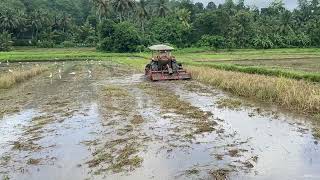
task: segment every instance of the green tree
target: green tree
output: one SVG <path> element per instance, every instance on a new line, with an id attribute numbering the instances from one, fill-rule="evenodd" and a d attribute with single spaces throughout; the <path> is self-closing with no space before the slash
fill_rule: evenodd
<path id="1" fill-rule="evenodd" d="M 7 31 L 3 31 L 5 32 L 0 33 L 0 51 L 7 51 L 11 50 L 12 44 L 11 36 Z"/>
<path id="2" fill-rule="evenodd" d="M 191 13 L 191 12 L 186 9 L 178 9 L 176 13 L 179 19 L 185 27 L 190 28 L 190 24 L 189 24 Z"/>
<path id="3" fill-rule="evenodd" d="M 158 15 L 158 16 L 162 17 L 166 17 L 167 14 L 169 10 L 168 5 L 168 1 L 166 0 L 158 0 L 157 2 L 156 0 L 155 8 Z"/>
<path id="4" fill-rule="evenodd" d="M 137 11 L 139 20 L 140 22 L 140 26 L 143 32 L 145 31 L 144 25 L 145 21 L 148 17 L 149 15 L 146 8 L 147 4 L 147 1 L 143 0 L 140 0 L 139 4 L 138 2 L 138 7 Z"/>
<path id="5" fill-rule="evenodd" d="M 131 52 L 138 51 L 142 41 L 141 40 L 138 30 L 136 29 L 134 25 L 128 22 L 122 22 L 117 24 L 113 23 L 109 20 L 103 22 L 104 25 L 101 25 L 99 35 L 100 33 L 100 40 L 101 40 L 98 47 L 100 50 L 118 52 Z"/>
<path id="6" fill-rule="evenodd" d="M 107 16 L 107 14 L 109 11 L 110 1 L 108 0 L 91 0 L 94 4 L 97 10 L 96 13 L 98 16 L 99 22 L 101 22 L 103 18 Z"/>
<path id="7" fill-rule="evenodd" d="M 153 43 L 168 43 L 183 47 L 190 45 L 191 30 L 190 28 L 186 28 L 182 23 L 182 22 L 175 18 L 169 18 L 171 19 L 163 18 L 156 18 L 154 19 L 153 19 L 148 28 L 149 28 L 152 38 L 155 42 Z"/>
<path id="8" fill-rule="evenodd" d="M 0 13 L 0 27 L 2 31 L 9 31 L 11 32 L 16 29 L 23 24 L 24 24 L 25 19 L 24 17 L 24 13 L 21 11 L 16 12 L 11 9 L 5 9 L 7 10 L 2 10 Z"/>
<path id="9" fill-rule="evenodd" d="M 203 35 L 199 41 L 198 41 L 197 45 L 201 47 L 209 47 L 214 49 L 215 50 L 223 48 L 225 48 L 226 44 L 226 41 L 224 37 L 220 36 Z"/>
<path id="10" fill-rule="evenodd" d="M 123 16 L 124 18 L 126 13 L 128 18 L 129 16 L 129 12 L 133 10 L 135 8 L 135 4 L 136 5 L 134 0 L 116 0 L 114 1 L 116 9 L 116 10 L 119 14 L 120 20 L 121 23 L 123 19 Z"/>
<path id="11" fill-rule="evenodd" d="M 216 4 L 213 2 L 209 2 L 207 5 L 206 9 L 211 10 L 213 10 L 217 8 Z"/>

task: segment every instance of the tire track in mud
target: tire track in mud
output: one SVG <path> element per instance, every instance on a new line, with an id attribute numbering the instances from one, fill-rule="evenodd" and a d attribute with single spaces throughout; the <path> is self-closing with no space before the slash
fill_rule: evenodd
<path id="1" fill-rule="evenodd" d="M 156 179 L 181 179 L 198 177 L 207 178 L 225 178 L 231 173 L 237 170 L 249 170 L 252 164 L 242 156 L 247 150 L 239 148 L 248 141 L 234 140 L 234 134 L 226 134 L 220 125 L 212 117 L 211 113 L 194 106 L 174 95 L 174 91 L 169 90 L 161 84 L 148 82 L 144 83 L 139 80 L 128 81 L 128 79 L 115 79 L 105 86 L 105 91 L 100 99 L 100 112 L 102 112 L 103 119 L 102 123 L 105 129 L 101 138 L 86 143 L 93 153 L 93 158 L 87 162 L 92 169 L 92 174 L 91 178 L 98 179 L 105 177 L 112 179 L 147 179 L 151 178 Z M 224 144 L 227 137 L 234 145 Z M 138 117 L 140 123 L 137 127 L 133 122 Z M 127 153 L 123 160 L 123 152 Z M 135 163 L 131 162 L 133 158 Z"/>
<path id="2" fill-rule="evenodd" d="M 244 154 L 249 151 L 242 146 L 248 143 L 248 140 L 234 139 L 235 132 L 226 133 L 223 126 L 219 125 L 220 119 L 214 119 L 214 115 L 209 109 L 202 109 L 194 105 L 188 101 L 180 97 L 180 95 L 175 88 L 180 83 L 157 83 L 153 85 L 142 85 L 145 90 L 148 94 L 156 97 L 157 101 L 160 105 L 162 113 L 166 118 L 170 118 L 170 113 L 172 113 L 170 121 L 176 121 L 176 127 L 173 129 L 176 134 L 180 134 L 179 138 L 169 140 L 187 141 L 188 143 L 185 150 L 186 153 L 196 153 L 191 158 L 192 160 L 189 165 L 189 167 L 184 169 L 180 176 L 185 178 L 195 174 L 196 177 L 209 178 L 225 178 L 238 170 L 249 170 L 254 165 L 249 161 L 252 157 L 245 157 Z M 208 154 L 206 160 L 208 161 L 199 160 L 197 159 L 199 151 L 204 154 Z M 233 143 L 224 144 L 229 141 Z M 177 115 L 181 117 L 176 118 Z M 187 85 L 190 82 L 186 82 Z M 199 89 L 200 85 L 197 86 Z M 180 147 L 176 145 L 175 147 Z"/>
<path id="3" fill-rule="evenodd" d="M 134 97 L 131 96 L 127 90 L 119 86 L 112 85 L 108 85 L 103 88 L 99 99 L 100 110 L 102 114 L 102 126 L 106 127 L 107 131 L 102 133 L 105 138 L 97 140 L 91 142 L 87 142 L 87 145 L 94 144 L 96 145 L 95 149 L 93 152 L 93 159 L 87 162 L 88 166 L 93 169 L 95 175 L 99 175 L 105 171 L 117 172 L 126 171 L 131 171 L 140 166 L 143 160 L 137 154 L 143 143 L 148 137 L 138 130 L 140 125 L 145 119 L 135 111 L 135 102 Z"/>

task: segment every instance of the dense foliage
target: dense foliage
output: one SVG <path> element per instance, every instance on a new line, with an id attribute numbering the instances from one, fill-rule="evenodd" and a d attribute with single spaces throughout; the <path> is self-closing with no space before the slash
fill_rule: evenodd
<path id="1" fill-rule="evenodd" d="M 60 47 L 75 47 L 98 46 L 101 50 L 123 52 L 138 51 L 153 43 L 169 43 L 179 47 L 206 46 L 216 49 L 221 48 L 264 48 L 305 47 L 320 47 L 320 0 L 298 0 L 299 7 L 291 11 L 287 10 L 281 0 L 274 0 L 269 7 L 260 9 L 253 7 L 247 7 L 244 0 L 234 1 L 226 0 L 224 4 L 216 4 L 211 2 L 206 5 L 198 2 L 194 3 L 190 0 L 142 0 L 138 1 L 130 0 L 0 0 L 0 29 L 1 37 L 0 42 L 5 42 L 5 31 L 10 33 L 15 46 Z"/>
<path id="2" fill-rule="evenodd" d="M 1 33 L 0 34 L 0 51 L 7 51 L 11 50 L 11 46 L 12 42 L 11 39 L 11 35 L 7 32 L 6 31 Z"/>

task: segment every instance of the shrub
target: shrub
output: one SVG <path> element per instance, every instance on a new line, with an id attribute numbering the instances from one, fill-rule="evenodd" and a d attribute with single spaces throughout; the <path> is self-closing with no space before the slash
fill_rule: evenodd
<path id="1" fill-rule="evenodd" d="M 14 39 L 13 46 L 33 46 L 34 45 L 32 40 L 30 39 L 16 39 L 15 41 Z"/>
<path id="2" fill-rule="evenodd" d="M 12 45 L 11 34 L 9 34 L 9 33 L 5 31 L 6 32 L 1 33 L 0 36 L 0 51 L 10 51 L 12 49 Z"/>
<path id="3" fill-rule="evenodd" d="M 269 49 L 274 48 L 274 44 L 273 43 L 268 36 L 256 36 L 253 40 L 253 47 L 257 49 Z"/>
<path id="4" fill-rule="evenodd" d="M 37 47 L 42 48 L 53 48 L 54 46 L 54 42 L 53 41 L 45 40 L 43 41 L 38 41 L 37 46 Z"/>
<path id="5" fill-rule="evenodd" d="M 76 44 L 71 41 L 64 41 L 62 44 L 62 46 L 66 48 L 71 47 L 76 47 Z"/>
<path id="6" fill-rule="evenodd" d="M 173 44 L 179 47 L 186 47 L 190 45 L 190 38 L 194 38 L 191 34 L 192 31 L 191 28 L 187 28 L 182 22 L 177 19 L 171 18 L 154 18 L 147 27 L 150 32 L 151 37 L 148 38 L 152 39 L 153 43 L 164 43 Z"/>
<path id="7" fill-rule="evenodd" d="M 105 24 L 100 25 L 99 32 L 100 42 L 98 45 L 98 49 L 105 51 L 124 52 L 133 52 L 138 51 L 142 41 L 139 35 L 138 31 L 131 23 L 127 22 L 123 22 L 116 24 L 112 23 L 107 23 L 110 22 L 108 21 L 103 22 L 109 24 L 105 25 Z"/>
<path id="8" fill-rule="evenodd" d="M 225 48 L 226 46 L 226 41 L 224 37 L 220 36 L 203 35 L 199 41 L 198 42 L 198 46 L 203 47 L 208 47 L 212 48 L 216 50 L 217 49 Z"/>

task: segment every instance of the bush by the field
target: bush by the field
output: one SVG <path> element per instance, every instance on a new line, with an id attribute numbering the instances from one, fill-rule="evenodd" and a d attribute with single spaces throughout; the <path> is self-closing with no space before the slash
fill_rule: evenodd
<path id="1" fill-rule="evenodd" d="M 12 43 L 11 36 L 8 32 L 5 31 L 5 32 L 0 33 L 0 51 L 10 51 L 12 47 Z"/>

